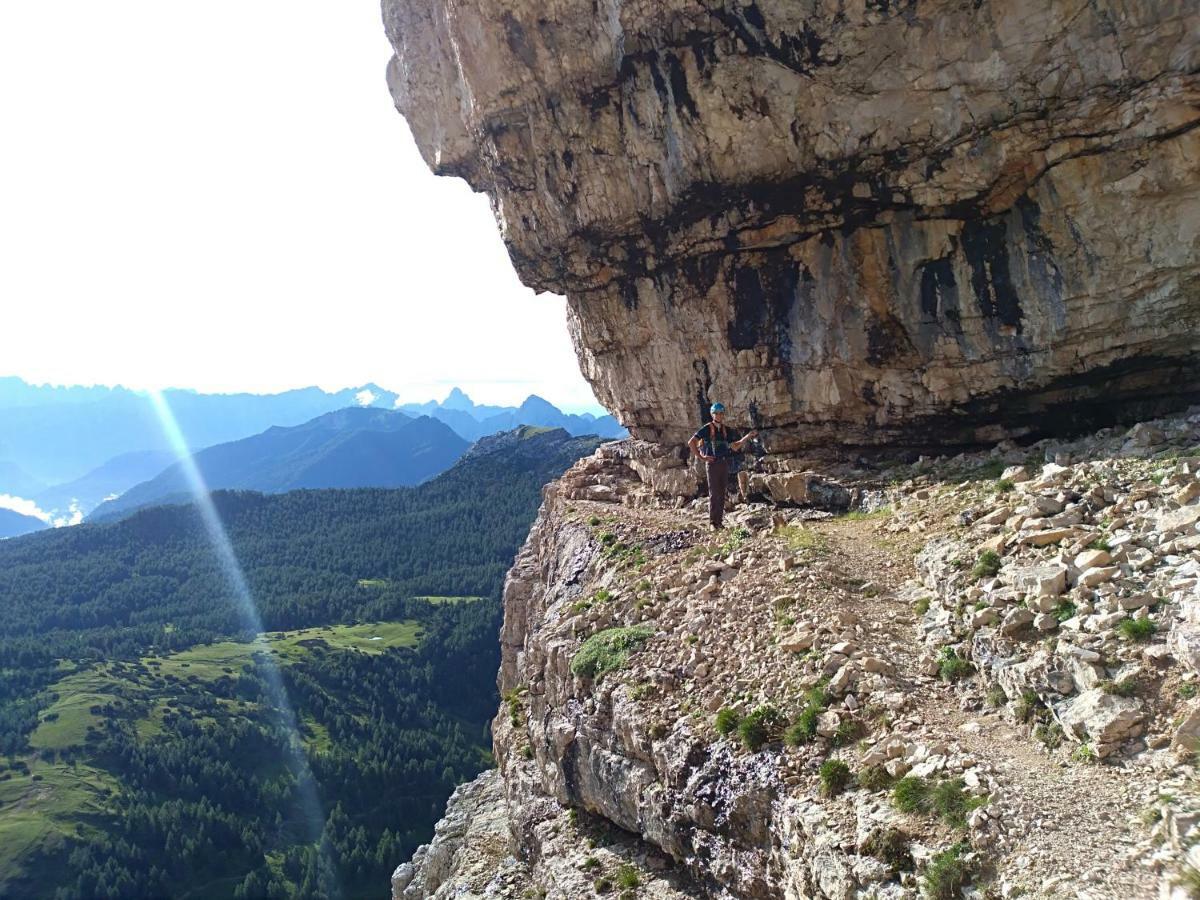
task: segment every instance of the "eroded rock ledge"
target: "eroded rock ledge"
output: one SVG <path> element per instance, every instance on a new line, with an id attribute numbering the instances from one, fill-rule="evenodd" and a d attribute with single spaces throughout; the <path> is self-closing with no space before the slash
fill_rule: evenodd
<path id="1" fill-rule="evenodd" d="M 385 22 L 396 53 L 388 74 L 393 93 L 430 167 L 489 193 L 512 260 L 527 285 L 568 295 L 572 333 L 584 372 L 607 407 L 639 438 L 680 441 L 710 397 L 749 411 L 776 452 L 830 445 L 977 443 L 1015 434 L 1084 428 L 1120 415 L 1147 418 L 1200 393 L 1200 12 L 1191 0 L 1027 2 L 1023 0 L 788 0 L 472 0 L 384 0 Z"/>
<path id="2" fill-rule="evenodd" d="M 1200 413 L 1075 440 L 1011 446 L 879 472 L 838 472 L 850 491 L 885 482 L 888 506 L 863 516 L 753 503 L 731 512 L 729 532 L 709 533 L 699 503 L 676 509 L 653 494 L 633 467 L 635 442 L 606 445 L 547 489 L 541 513 L 506 582 L 500 685 L 505 700 L 492 728 L 499 770 L 460 790 L 433 846 L 397 873 L 398 897 L 577 898 L 599 892 L 640 898 L 914 898 L 950 852 L 970 883 L 996 897 L 1055 897 L 1071 886 L 1093 900 L 1184 899 L 1183 882 L 1200 863 L 1200 798 L 1192 774 L 1200 737 Z M 941 798 L 933 805 L 904 806 L 895 783 L 904 777 Z M 722 731 L 718 711 L 762 722 L 761 744 L 744 730 Z M 623 634 L 627 652 L 588 659 L 589 640 Z M 849 781 L 829 789 L 839 764 Z M 622 876 L 638 885 L 621 895 Z"/>

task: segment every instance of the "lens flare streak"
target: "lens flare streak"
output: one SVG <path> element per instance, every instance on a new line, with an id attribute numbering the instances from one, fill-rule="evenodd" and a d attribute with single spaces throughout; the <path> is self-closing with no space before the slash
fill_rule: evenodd
<path id="1" fill-rule="evenodd" d="M 166 399 L 161 392 L 151 391 L 149 395 L 154 411 L 186 477 L 188 485 L 221 569 L 228 581 L 243 628 L 256 636 L 253 644 L 264 652 L 254 656 L 266 660 L 261 669 L 266 678 L 270 702 L 282 717 L 284 726 L 288 730 L 298 767 L 298 786 L 307 828 L 306 838 L 320 847 L 325 818 L 316 791 L 314 778 L 308 764 L 295 712 L 289 699 L 274 652 L 262 636 L 264 630 L 261 616 L 233 547 L 204 478 L 195 461 L 185 437 Z"/>

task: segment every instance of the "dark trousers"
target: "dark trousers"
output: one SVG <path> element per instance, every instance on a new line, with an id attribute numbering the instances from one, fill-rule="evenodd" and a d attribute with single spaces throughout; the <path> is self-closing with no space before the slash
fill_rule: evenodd
<path id="1" fill-rule="evenodd" d="M 709 510 L 710 522 L 719 528 L 722 524 L 727 491 L 728 487 L 730 462 L 728 458 L 721 458 L 710 462 L 706 462 L 706 469 L 709 498 Z"/>

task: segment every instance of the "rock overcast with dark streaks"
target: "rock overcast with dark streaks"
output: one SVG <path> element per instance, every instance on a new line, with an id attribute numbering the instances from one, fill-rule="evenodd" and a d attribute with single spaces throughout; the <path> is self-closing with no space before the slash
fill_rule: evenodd
<path id="1" fill-rule="evenodd" d="M 776 453 L 826 445 L 986 441 L 1031 430 L 1079 429 L 1118 415 L 1147 416 L 1200 394 L 1200 9 L 1190 0 L 1062 0 L 928 0 L 767 0 L 711 2 L 692 0 L 384 0 L 385 23 L 396 52 L 388 73 L 393 95 L 430 167 L 488 192 L 512 259 L 526 284 L 568 296 L 571 333 L 584 371 L 602 401 L 641 439 L 681 441 L 709 397 L 749 410 Z"/>

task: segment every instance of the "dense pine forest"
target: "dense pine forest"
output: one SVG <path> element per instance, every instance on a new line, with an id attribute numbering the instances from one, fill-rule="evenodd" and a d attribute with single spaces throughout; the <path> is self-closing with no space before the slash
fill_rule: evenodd
<path id="1" fill-rule="evenodd" d="M 0 543 L 0 892 L 15 897 L 363 897 L 383 894 L 392 868 L 428 838 L 451 789 L 487 765 L 488 721 L 494 709 L 502 577 L 536 513 L 541 486 L 597 444 L 560 433 L 528 430 L 484 441 L 444 475 L 415 489 L 303 491 L 280 495 L 217 493 L 213 497 L 262 623 L 258 634 L 240 607 L 197 508 L 186 505 L 146 509 L 116 523 L 62 529 Z"/>

